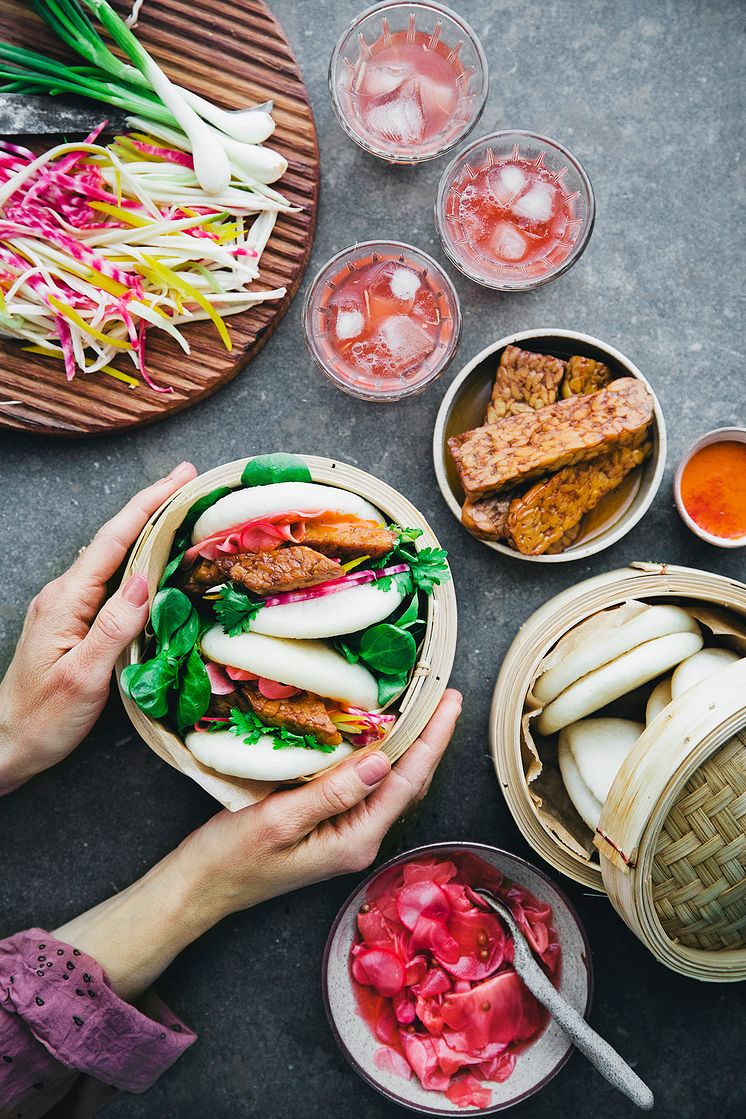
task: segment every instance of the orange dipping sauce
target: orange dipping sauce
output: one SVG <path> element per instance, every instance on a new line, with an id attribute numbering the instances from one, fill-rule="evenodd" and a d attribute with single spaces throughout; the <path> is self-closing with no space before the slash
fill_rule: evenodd
<path id="1" fill-rule="evenodd" d="M 746 535 L 746 443 L 730 440 L 724 440 L 703 447 L 694 454 L 684 467 L 680 483 L 681 499 L 688 514 L 699 526 L 712 535 L 726 539 L 737 539 Z"/>

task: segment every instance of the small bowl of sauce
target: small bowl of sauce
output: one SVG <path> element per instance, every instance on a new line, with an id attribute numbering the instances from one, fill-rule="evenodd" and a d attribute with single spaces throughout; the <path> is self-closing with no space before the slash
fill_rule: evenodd
<path id="1" fill-rule="evenodd" d="M 677 469 L 674 484 L 674 495 L 677 507 L 684 522 L 694 533 L 707 542 L 719 547 L 732 548 L 746 546 L 746 428 L 721 428 L 708 433 L 696 441 Z"/>

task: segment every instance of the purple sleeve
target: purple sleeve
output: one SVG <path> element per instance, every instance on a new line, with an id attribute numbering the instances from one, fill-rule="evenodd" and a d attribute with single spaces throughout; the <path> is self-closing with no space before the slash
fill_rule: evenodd
<path id="1" fill-rule="evenodd" d="M 114 1091 L 144 1092 L 197 1038 L 151 993 L 143 1002 L 142 1010 L 124 1002 L 113 992 L 103 969 L 90 957 L 39 929 L 30 929 L 0 941 L 0 1116 L 21 1114 L 24 1119 L 40 1117 L 68 1093 L 76 1102 L 65 1114 L 76 1119 L 88 1119 Z M 99 1084 L 85 1083 L 86 1078 L 94 1078 Z"/>

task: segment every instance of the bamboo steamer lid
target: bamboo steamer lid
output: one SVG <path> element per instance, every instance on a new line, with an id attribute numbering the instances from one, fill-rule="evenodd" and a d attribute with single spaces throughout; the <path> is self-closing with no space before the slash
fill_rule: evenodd
<path id="1" fill-rule="evenodd" d="M 529 792 L 525 775 L 532 760 L 522 728 L 525 700 L 541 660 L 565 633 L 594 614 L 632 599 L 654 602 L 674 598 L 699 609 L 724 608 L 737 618 L 746 618 L 746 586 L 736 580 L 688 568 L 640 563 L 583 581 L 547 602 L 523 624 L 503 663 L 494 692 L 490 729 L 492 753 L 500 785 L 511 813 L 529 844 L 554 868 L 585 886 L 605 892 L 626 923 L 662 963 L 681 974 L 708 981 L 730 981 L 746 978 L 746 660 L 732 664 L 715 678 L 704 680 L 674 702 L 644 731 L 613 782 L 594 839 L 600 861 L 584 859 L 563 842 Z"/>
<path id="2" fill-rule="evenodd" d="M 428 599 L 426 630 L 410 685 L 398 703 L 399 715 L 382 748 L 393 764 L 418 737 L 435 710 L 447 686 L 455 652 L 457 632 L 456 599 L 452 581 L 437 586 Z M 151 604 L 169 555 L 174 537 L 193 502 L 220 486 L 238 488 L 248 459 L 241 459 L 205 472 L 177 491 L 151 518 L 132 549 L 123 576 L 123 581 L 136 572 L 147 576 Z M 269 783 L 221 775 L 198 762 L 173 730 L 143 713 L 119 688 L 123 705 L 136 731 L 160 758 L 195 781 L 232 812 L 262 799 L 274 786 Z M 421 547 L 440 547 L 432 528 L 415 506 L 391 486 L 355 467 L 326 458 L 302 455 L 314 481 L 356 493 L 374 504 L 391 522 L 423 530 L 417 544 Z M 117 682 L 125 666 L 139 661 L 142 650 L 141 635 L 124 651 L 117 664 Z"/>

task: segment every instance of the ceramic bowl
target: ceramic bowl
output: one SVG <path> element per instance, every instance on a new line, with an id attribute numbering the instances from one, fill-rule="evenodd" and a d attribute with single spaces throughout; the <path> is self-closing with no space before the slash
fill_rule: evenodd
<path id="1" fill-rule="evenodd" d="M 557 1024 L 551 1020 L 543 1032 L 518 1055 L 514 1072 L 504 1084 L 490 1084 L 493 1100 L 488 1108 L 461 1108 L 450 1102 L 442 1093 L 423 1089 L 415 1076 L 408 1080 L 377 1068 L 374 1060 L 376 1052 L 381 1046 L 359 1014 L 349 969 L 350 952 L 357 932 L 356 918 L 371 883 L 392 866 L 433 855 L 446 860 L 454 854 L 473 853 L 551 905 L 563 956 L 560 987 L 561 994 L 583 1015 L 587 1015 L 591 1004 L 593 980 L 590 950 L 585 932 L 575 911 L 563 892 L 543 873 L 524 860 L 506 851 L 481 844 L 457 842 L 437 844 L 413 849 L 389 861 L 366 878 L 347 899 L 331 928 L 324 955 L 322 975 L 323 996 L 329 1023 L 342 1052 L 354 1069 L 365 1081 L 388 1099 L 421 1114 L 440 1116 L 458 1114 L 474 1116 L 490 1115 L 506 1109 L 536 1093 L 552 1079 L 572 1055 L 573 1045 Z"/>
<path id="2" fill-rule="evenodd" d="M 480 540 L 488 548 L 516 559 L 537 563 L 562 563 L 586 558 L 611 546 L 628 533 L 649 508 L 661 484 L 666 462 L 666 430 L 662 410 L 652 387 L 640 370 L 618 350 L 594 337 L 575 331 L 546 328 L 515 333 L 491 344 L 475 356 L 454 378 L 440 406 L 433 434 L 433 460 L 438 484 L 448 506 L 459 522 L 464 496 L 447 443 L 449 437 L 482 425 L 501 353 L 506 346 L 512 345 L 564 359 L 576 354 L 599 360 L 608 365 L 614 376 L 636 377 L 645 384 L 654 398 L 653 453 L 639 469 L 632 472 L 613 493 L 607 495 L 595 509 L 586 515 L 583 533 L 575 543 L 558 554 L 533 556 L 521 554 L 504 543 Z"/>
<path id="3" fill-rule="evenodd" d="M 679 513 L 683 521 L 692 532 L 708 543 L 721 548 L 737 548 L 746 546 L 746 536 L 734 538 L 721 537 L 707 531 L 690 516 L 682 499 L 681 486 L 683 471 L 696 452 L 707 446 L 724 441 L 746 443 L 746 427 L 727 427 L 712 430 L 695 441 L 677 467 L 674 482 L 674 498 Z"/>

